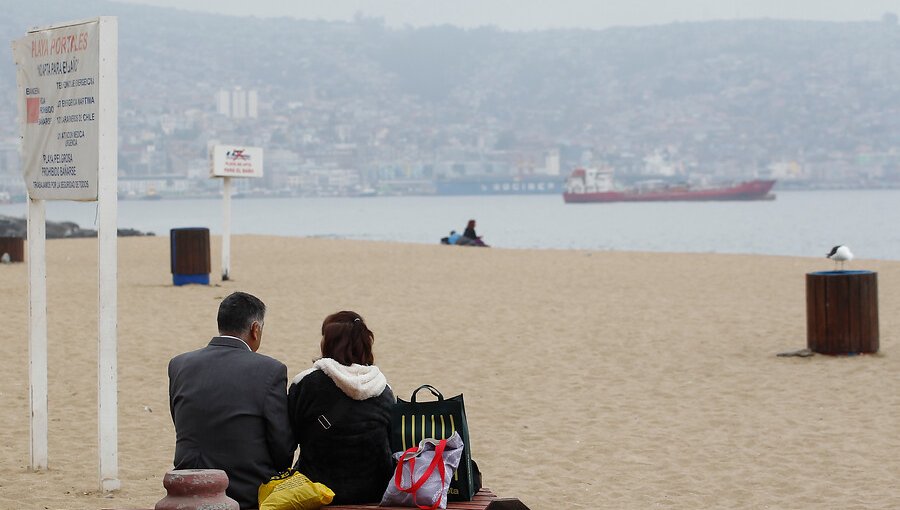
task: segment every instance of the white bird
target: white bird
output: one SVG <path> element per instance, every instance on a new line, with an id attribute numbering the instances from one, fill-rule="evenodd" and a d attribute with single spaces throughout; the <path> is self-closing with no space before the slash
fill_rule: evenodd
<path id="1" fill-rule="evenodd" d="M 9 254 L 9 253 L 4 252 L 0 258 L 0 263 L 5 264 L 10 264 L 11 262 L 11 258 Z"/>
<path id="2" fill-rule="evenodd" d="M 847 246 L 841 245 L 837 245 L 832 248 L 830 252 L 825 256 L 828 258 L 834 260 L 837 266 L 837 262 L 841 262 L 841 270 L 843 270 L 843 266 L 844 262 L 850 262 L 853 258 L 853 254 Z"/>

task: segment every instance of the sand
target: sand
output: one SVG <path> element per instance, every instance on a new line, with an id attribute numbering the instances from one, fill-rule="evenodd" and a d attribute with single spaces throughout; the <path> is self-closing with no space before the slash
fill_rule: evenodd
<path id="1" fill-rule="evenodd" d="M 96 240 L 48 240 L 50 470 L 29 472 L 27 276 L 25 264 L 0 265 L 0 306 L 4 341 L 0 345 L 0 508 L 47 509 L 151 508 L 165 494 L 161 481 L 172 462 L 174 432 L 168 409 L 166 365 L 172 355 L 204 346 L 214 333 L 218 300 L 236 289 L 259 295 L 269 307 L 261 352 L 286 362 L 290 376 L 306 368 L 317 354 L 319 326 L 327 314 L 344 308 L 361 312 L 376 335 L 376 360 L 399 396 L 406 397 L 420 384 L 431 383 L 448 395 L 465 394 L 473 451 L 489 487 L 502 496 L 519 498 L 533 509 L 578 508 L 810 508 L 896 508 L 900 499 L 900 357 L 896 353 L 900 300 L 900 262 L 857 260 L 852 267 L 878 271 L 881 336 L 880 354 L 850 357 L 778 358 L 775 353 L 806 347 L 804 273 L 832 268 L 829 260 L 815 258 L 485 249 L 314 239 L 241 236 L 233 238 L 233 281 L 218 282 L 219 238 L 213 238 L 213 286 L 171 286 L 168 238 L 126 238 L 119 242 L 119 469 L 122 489 L 107 496 L 98 491 L 96 395 Z"/>

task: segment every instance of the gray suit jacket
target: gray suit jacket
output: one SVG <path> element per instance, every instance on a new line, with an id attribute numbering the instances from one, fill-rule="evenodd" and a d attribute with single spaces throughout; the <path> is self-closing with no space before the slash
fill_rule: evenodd
<path id="1" fill-rule="evenodd" d="M 295 444 L 288 417 L 286 388 L 287 378 L 286 366 L 275 359 L 250 351 L 244 343 L 234 338 L 214 337 L 205 348 L 179 355 L 171 360 L 168 367 L 170 408 L 176 431 L 174 469 L 224 469 L 230 480 L 227 494 L 238 502 L 241 508 L 257 508 L 257 488 L 275 474 L 291 466 Z"/>

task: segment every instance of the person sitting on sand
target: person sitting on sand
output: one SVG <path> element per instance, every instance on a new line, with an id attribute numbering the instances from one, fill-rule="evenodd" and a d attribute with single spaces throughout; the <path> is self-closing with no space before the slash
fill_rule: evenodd
<path id="1" fill-rule="evenodd" d="M 360 315 L 351 311 L 341 311 L 326 317 L 322 325 L 321 357 L 313 363 L 313 367 L 300 373 L 292 380 L 288 395 L 291 425 L 301 450 L 295 468 L 312 480 L 326 485 L 335 492 L 334 504 L 358 504 L 379 502 L 394 471 L 390 443 L 390 416 L 395 397 L 385 377 L 374 363 L 373 348 L 374 336 Z"/>
<path id="2" fill-rule="evenodd" d="M 223 469 L 229 477 L 229 484 L 226 494 L 238 502 L 241 509 L 258 507 L 258 487 L 272 476 L 291 466 L 295 445 L 289 422 L 286 391 L 287 371 L 285 364 L 256 352 L 261 344 L 265 306 L 257 297 L 241 292 L 234 292 L 220 303 L 217 319 L 219 335 L 213 338 L 205 348 L 175 356 L 168 365 L 170 410 L 176 431 L 174 469 Z"/>
<path id="3" fill-rule="evenodd" d="M 457 231 L 454 230 L 453 229 L 448 237 L 448 244 L 453 245 L 457 244 L 458 240 L 462 237 Z"/>
<path id="4" fill-rule="evenodd" d="M 457 243 L 460 244 L 464 244 L 480 246 L 486 246 L 479 236 L 476 234 L 475 229 L 476 223 L 474 219 L 468 220 L 463 236 L 467 241 L 463 243 Z"/>

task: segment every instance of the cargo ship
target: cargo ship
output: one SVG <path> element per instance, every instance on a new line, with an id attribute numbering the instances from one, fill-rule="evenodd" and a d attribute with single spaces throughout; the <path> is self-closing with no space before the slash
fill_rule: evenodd
<path id="1" fill-rule="evenodd" d="M 776 197 L 770 192 L 776 180 L 752 180 L 730 185 L 697 188 L 684 184 L 672 184 L 661 181 L 650 181 L 639 183 L 629 189 L 615 189 L 613 179 L 613 171 L 609 169 L 574 169 L 567 181 L 563 196 L 565 203 L 624 202 L 657 201 L 710 201 L 771 200 Z"/>
<path id="2" fill-rule="evenodd" d="M 539 194 L 557 194 L 564 191 L 564 181 L 560 176 L 544 175 L 528 175 L 526 176 L 486 176 L 439 180 L 434 180 L 435 194 L 440 195 L 496 195 Z"/>

